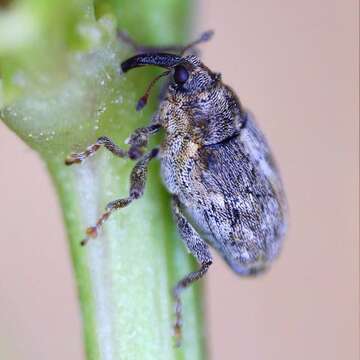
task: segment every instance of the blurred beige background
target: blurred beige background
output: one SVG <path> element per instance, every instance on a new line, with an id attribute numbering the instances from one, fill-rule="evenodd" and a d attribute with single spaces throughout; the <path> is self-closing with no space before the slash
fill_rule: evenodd
<path id="1" fill-rule="evenodd" d="M 206 280 L 210 351 L 213 359 L 294 359 L 359 360 L 359 325 L 358 154 L 359 127 L 358 122 L 358 6 L 356 1 L 315 0 L 293 1 L 205 1 L 201 2 L 199 30 L 213 28 L 217 32 L 212 42 L 203 46 L 204 61 L 212 69 L 222 72 L 224 81 L 236 89 L 244 105 L 252 110 L 269 139 L 282 172 L 290 204 L 291 216 L 290 230 L 282 256 L 267 275 L 256 280 L 241 279 L 233 275 L 218 257 Z M 82 359 L 80 325 L 66 244 L 60 214 L 51 184 L 38 157 L 0 123 L 0 245 L 0 359 L 33 360 Z"/>

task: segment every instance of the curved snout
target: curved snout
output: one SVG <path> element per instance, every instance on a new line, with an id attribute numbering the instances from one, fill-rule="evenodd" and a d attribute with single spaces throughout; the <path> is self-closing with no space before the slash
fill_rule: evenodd
<path id="1" fill-rule="evenodd" d="M 147 53 L 143 54 L 136 55 L 128 59 L 121 63 L 121 68 L 124 73 L 134 68 L 140 67 L 148 65 L 152 65 L 161 67 L 166 68 L 171 68 L 175 66 L 180 62 L 182 58 L 177 55 L 166 53 Z"/>

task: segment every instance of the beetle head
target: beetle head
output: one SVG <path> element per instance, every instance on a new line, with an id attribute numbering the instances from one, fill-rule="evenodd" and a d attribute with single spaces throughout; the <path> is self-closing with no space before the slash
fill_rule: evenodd
<path id="1" fill-rule="evenodd" d="M 218 74 L 212 72 L 201 62 L 197 56 L 193 55 L 189 55 L 184 57 L 173 67 L 172 76 L 172 80 L 169 87 L 171 91 L 182 93 L 190 94 L 194 94 L 200 92 L 205 91 L 213 86 L 220 78 Z"/>
<path id="2" fill-rule="evenodd" d="M 121 64 L 122 71 L 126 72 L 134 68 L 150 65 L 158 66 L 167 69 L 164 75 L 170 74 L 172 80 L 170 81 L 169 90 L 175 93 L 190 94 L 195 94 L 199 92 L 205 91 L 214 85 L 220 78 L 219 74 L 211 72 L 204 64 L 202 64 L 198 57 L 194 55 L 182 56 L 166 53 L 148 53 L 136 55 L 128 59 Z"/>

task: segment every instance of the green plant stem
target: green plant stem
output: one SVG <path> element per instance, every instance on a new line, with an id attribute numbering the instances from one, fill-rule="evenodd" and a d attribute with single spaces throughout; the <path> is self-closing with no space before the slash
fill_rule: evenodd
<path id="1" fill-rule="evenodd" d="M 148 123 L 156 106 L 156 95 L 142 114 L 135 114 L 136 99 L 141 96 L 153 72 L 142 69 L 126 77 L 118 74 L 119 62 L 131 53 L 116 38 L 117 23 L 139 41 L 155 44 L 165 44 L 184 40 L 184 30 L 187 25 L 188 2 L 181 0 L 161 1 L 110 1 L 96 2 L 84 1 L 74 10 L 70 1 L 63 1 L 68 5 L 67 12 L 61 13 L 57 2 L 44 13 L 39 1 L 29 0 L 34 6 L 34 14 L 23 8 L 17 9 L 30 18 L 38 19 L 40 25 L 33 29 L 45 38 L 44 43 L 25 45 L 9 51 L 0 35 L 0 69 L 3 79 L 0 83 L 0 118 L 42 157 L 53 180 L 63 212 L 78 291 L 83 324 L 87 360 L 155 359 L 160 360 L 184 359 L 193 360 L 204 358 L 203 324 L 200 289 L 198 284 L 184 293 L 184 311 L 183 343 L 181 348 L 174 347 L 173 331 L 174 311 L 171 290 L 175 283 L 196 266 L 176 233 L 171 216 L 169 197 L 161 184 L 158 162 L 151 163 L 144 197 L 113 215 L 106 224 L 98 238 L 89 242 L 85 248 L 80 246 L 86 227 L 94 224 L 108 202 L 128 195 L 129 175 L 134 163 L 116 158 L 105 150 L 100 150 L 97 154 L 80 165 L 68 167 L 64 166 L 64 158 L 71 150 L 82 149 L 101 135 L 111 136 L 120 146 L 134 129 Z M 69 28 L 62 23 L 73 24 L 73 33 L 64 35 L 64 30 Z M 43 51 L 49 43 L 47 58 L 43 59 Z M 50 13 L 53 17 L 53 23 L 48 19 Z M 158 136 L 154 141 L 162 141 Z"/>
<path id="2" fill-rule="evenodd" d="M 196 291 L 190 290 L 184 296 L 184 313 L 185 317 L 183 346 L 179 349 L 175 348 L 171 337 L 173 320 L 173 302 L 170 295 L 172 285 L 185 273 L 193 269 L 193 263 L 174 233 L 171 221 L 168 197 L 159 184 L 158 164 L 153 164 L 150 174 L 147 191 L 143 198 L 115 215 L 108 222 L 98 239 L 90 242 L 84 249 L 79 245 L 79 241 L 84 235 L 85 226 L 92 224 L 107 201 L 127 192 L 127 184 L 128 164 L 117 165 L 109 154 L 99 154 L 98 158 L 73 169 L 65 169 L 62 163 L 48 163 L 62 204 L 79 291 L 84 323 L 84 333 L 88 359 L 202 359 L 202 339 L 201 316 Z"/>

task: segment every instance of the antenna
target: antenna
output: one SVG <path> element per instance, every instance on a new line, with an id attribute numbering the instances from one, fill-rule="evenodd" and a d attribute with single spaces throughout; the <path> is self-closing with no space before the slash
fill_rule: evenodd
<path id="1" fill-rule="evenodd" d="M 146 106 L 150 92 L 153 87 L 159 79 L 169 74 L 171 70 L 167 70 L 156 77 L 151 81 L 146 90 L 144 95 L 138 100 L 136 107 L 136 111 L 140 111 L 141 110 Z"/>

